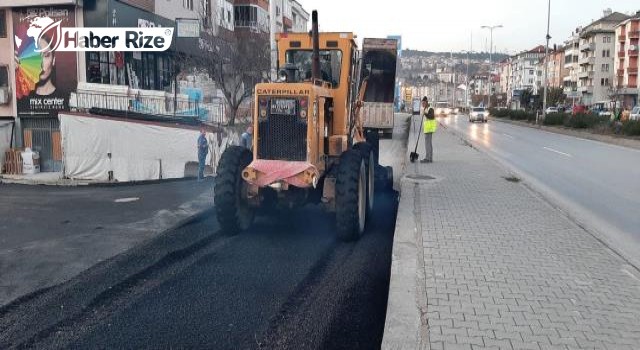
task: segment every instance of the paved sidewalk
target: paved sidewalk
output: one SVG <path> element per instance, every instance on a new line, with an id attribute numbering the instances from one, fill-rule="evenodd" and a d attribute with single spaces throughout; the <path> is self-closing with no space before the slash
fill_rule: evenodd
<path id="1" fill-rule="evenodd" d="M 434 138 L 434 164 L 409 164 L 403 183 L 394 244 L 392 274 L 383 349 L 640 349 L 640 272 L 521 183 L 508 181 L 510 174 L 486 155 L 470 147 L 442 127 Z"/>
<path id="2" fill-rule="evenodd" d="M 101 262 L 106 260 L 150 239 L 192 217 L 205 212 L 213 207 L 213 180 L 199 183 L 194 180 L 161 182 L 148 184 L 131 184 L 115 186 L 92 186 L 70 187 L 14 185 L 0 184 L 0 269 L 0 308 L 19 297 L 63 282 Z"/>

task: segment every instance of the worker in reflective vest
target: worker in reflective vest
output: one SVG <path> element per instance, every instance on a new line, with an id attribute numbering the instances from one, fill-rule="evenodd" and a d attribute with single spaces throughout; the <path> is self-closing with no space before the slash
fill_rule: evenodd
<path id="1" fill-rule="evenodd" d="M 432 139 L 433 133 L 435 133 L 437 129 L 437 122 L 435 119 L 435 115 L 434 110 L 429 104 L 427 97 L 423 97 L 422 101 L 423 113 L 422 112 L 423 120 L 423 130 L 425 141 L 425 158 L 421 160 L 421 163 L 433 163 L 433 152 Z"/>

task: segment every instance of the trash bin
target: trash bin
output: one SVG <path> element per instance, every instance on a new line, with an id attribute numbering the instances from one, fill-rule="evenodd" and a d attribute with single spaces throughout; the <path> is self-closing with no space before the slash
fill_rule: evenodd
<path id="1" fill-rule="evenodd" d="M 21 154 L 23 161 L 23 174 L 35 174 L 40 172 L 40 162 L 39 153 L 33 151 L 29 148 L 25 148 L 27 149 L 23 152 Z"/>

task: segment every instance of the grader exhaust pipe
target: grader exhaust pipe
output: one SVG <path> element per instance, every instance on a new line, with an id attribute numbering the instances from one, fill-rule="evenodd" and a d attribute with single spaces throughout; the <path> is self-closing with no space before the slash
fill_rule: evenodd
<path id="1" fill-rule="evenodd" d="M 320 65 L 319 46 L 318 18 L 318 13 L 316 9 L 312 13 L 312 41 L 313 45 L 312 62 L 312 80 L 316 81 L 321 79 Z"/>

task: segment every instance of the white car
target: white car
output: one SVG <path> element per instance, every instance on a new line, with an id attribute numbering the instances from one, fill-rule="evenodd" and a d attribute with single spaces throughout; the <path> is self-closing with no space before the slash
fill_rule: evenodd
<path id="1" fill-rule="evenodd" d="M 556 107 L 548 107 L 546 110 L 546 114 L 559 113 L 559 109 Z"/>
<path id="2" fill-rule="evenodd" d="M 640 121 L 640 106 L 637 106 L 633 108 L 629 117 L 629 120 Z"/>
<path id="3" fill-rule="evenodd" d="M 487 109 L 483 107 L 473 107 L 469 115 L 469 122 L 473 122 L 480 121 L 484 123 L 488 122 L 488 119 L 489 113 Z"/>

